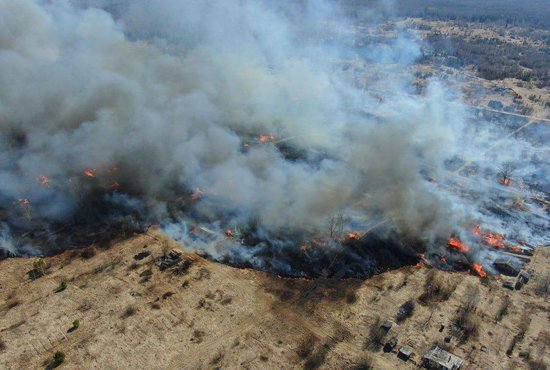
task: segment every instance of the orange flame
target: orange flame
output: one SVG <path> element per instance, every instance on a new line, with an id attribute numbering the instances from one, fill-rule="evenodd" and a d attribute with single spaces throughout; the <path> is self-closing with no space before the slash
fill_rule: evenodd
<path id="1" fill-rule="evenodd" d="M 500 234 L 490 232 L 487 234 L 483 234 L 482 236 L 482 240 L 487 244 L 497 248 L 505 248 L 504 241 L 504 236 Z"/>
<path id="2" fill-rule="evenodd" d="M 44 186 L 50 188 L 51 186 L 51 180 L 45 176 L 44 175 L 40 175 L 36 180 L 39 185 Z"/>
<path id="3" fill-rule="evenodd" d="M 478 263 L 473 263 L 473 267 L 476 272 L 480 277 L 484 278 L 488 276 L 486 272 L 483 269 L 483 265 Z"/>
<path id="4" fill-rule="evenodd" d="M 276 136 L 273 134 L 271 133 L 267 135 L 260 135 L 259 140 L 259 141 L 263 143 L 270 142 L 276 140 Z"/>
<path id="5" fill-rule="evenodd" d="M 119 183 L 115 181 L 116 182 L 114 182 L 109 186 L 113 189 L 118 189 L 120 188 L 120 184 Z"/>
<path id="6" fill-rule="evenodd" d="M 321 240 L 317 239 L 312 239 L 311 241 L 311 245 L 315 247 L 317 247 L 324 248 L 328 246 L 327 243 Z"/>
<path id="7" fill-rule="evenodd" d="M 85 176 L 92 178 L 96 176 L 95 175 L 96 169 L 85 169 L 84 172 Z"/>
<path id="8" fill-rule="evenodd" d="M 498 182 L 500 182 L 500 184 L 507 186 L 512 186 L 520 189 L 524 189 L 526 188 L 524 184 L 515 182 L 509 179 L 502 179 Z"/>
<path id="9" fill-rule="evenodd" d="M 307 250 L 308 248 L 306 243 L 304 243 L 304 244 L 300 246 L 300 251 L 304 253 L 308 251 Z"/>
<path id="10" fill-rule="evenodd" d="M 195 201 L 201 199 L 204 193 L 199 187 L 197 187 L 194 192 L 195 193 L 191 194 L 191 200 Z"/>
<path id="11" fill-rule="evenodd" d="M 488 232 L 487 233 L 483 232 L 480 226 L 477 226 L 470 231 L 476 236 L 481 237 L 482 241 L 487 244 L 496 248 L 502 248 L 502 249 L 506 248 L 505 239 L 503 235 L 498 233 Z"/>
<path id="12" fill-rule="evenodd" d="M 233 231 L 230 229 L 228 229 L 225 231 L 225 235 L 229 237 L 232 237 L 233 235 Z"/>
<path id="13" fill-rule="evenodd" d="M 354 232 L 349 232 L 347 235 L 349 239 L 359 240 L 361 238 L 361 234 Z"/>
<path id="14" fill-rule="evenodd" d="M 458 238 L 450 238 L 448 241 L 447 245 L 458 250 L 464 253 L 466 253 L 470 251 L 470 247 L 464 243 Z"/>
<path id="15" fill-rule="evenodd" d="M 19 197 L 18 202 L 24 209 L 28 209 L 29 208 L 31 204 L 29 199 L 27 198 L 20 198 Z"/>

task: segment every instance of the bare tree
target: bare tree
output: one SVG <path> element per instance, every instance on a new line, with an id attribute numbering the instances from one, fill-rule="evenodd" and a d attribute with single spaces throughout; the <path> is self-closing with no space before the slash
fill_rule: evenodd
<path id="1" fill-rule="evenodd" d="M 343 229 L 346 221 L 343 212 L 339 212 L 339 213 L 329 219 L 328 226 L 329 234 L 330 238 L 334 238 L 336 239 L 341 237 L 343 233 Z"/>
<path id="2" fill-rule="evenodd" d="M 503 184 L 508 184 L 510 181 L 512 175 L 516 168 L 515 167 L 513 163 L 509 162 L 504 162 L 500 167 L 499 169 L 499 173 L 498 173 L 501 178 L 500 182 Z"/>
<path id="3" fill-rule="evenodd" d="M 470 285 L 467 287 L 466 298 L 466 302 L 463 303 L 462 309 L 468 312 L 474 312 L 477 308 L 478 302 L 479 304 L 480 294 L 480 290 L 479 286 L 475 285 Z"/>

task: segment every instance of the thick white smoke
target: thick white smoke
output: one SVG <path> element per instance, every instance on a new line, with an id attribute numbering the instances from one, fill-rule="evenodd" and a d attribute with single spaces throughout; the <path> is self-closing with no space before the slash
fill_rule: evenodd
<path id="1" fill-rule="evenodd" d="M 5 223 L 39 222 L 43 224 L 68 222 L 83 211 L 83 199 L 102 191 L 109 205 L 121 204 L 155 223 L 167 217 L 166 203 L 200 188 L 204 196 L 193 205 L 193 214 L 202 219 L 246 224 L 253 222 L 269 233 L 323 229 L 329 218 L 342 211 L 358 212 L 366 219 L 389 219 L 397 231 L 410 237 L 431 239 L 451 233 L 457 212 L 420 173 L 423 167 L 437 174 L 446 158 L 455 154 L 464 119 L 463 108 L 435 81 L 423 96 L 406 94 L 409 82 L 393 78 L 394 71 L 403 69 L 419 55 L 418 43 L 406 36 L 389 46 L 364 51 L 366 60 L 377 63 L 377 74 L 385 75 L 386 98 L 381 102 L 366 80 L 358 85 L 341 66 L 350 59 L 351 36 L 345 33 L 353 29 L 331 4 L 317 1 L 298 5 L 279 1 L 226 0 L 217 2 L 164 0 L 154 1 L 72 1 L 0 0 L 0 207 L 6 212 Z M 260 134 L 286 140 L 287 150 L 303 154 L 292 161 L 275 144 L 257 142 Z"/>

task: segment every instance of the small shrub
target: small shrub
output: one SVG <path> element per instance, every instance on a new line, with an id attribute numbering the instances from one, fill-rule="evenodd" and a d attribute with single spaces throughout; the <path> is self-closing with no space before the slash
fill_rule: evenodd
<path id="1" fill-rule="evenodd" d="M 201 298 L 198 303 L 197 305 L 197 309 L 201 309 L 212 310 L 212 303 L 208 300 L 204 299 L 206 298 Z"/>
<path id="2" fill-rule="evenodd" d="M 220 302 L 221 305 L 227 305 L 232 303 L 232 298 L 230 297 L 227 297 L 223 298 Z"/>
<path id="3" fill-rule="evenodd" d="M 168 292 L 167 292 L 162 295 L 162 299 L 167 299 L 171 297 L 174 293 L 170 291 Z"/>
<path id="4" fill-rule="evenodd" d="M 153 272 L 151 268 L 148 268 L 140 273 L 139 275 L 142 279 L 140 281 L 142 284 L 151 280 L 151 278 L 153 274 Z"/>
<path id="5" fill-rule="evenodd" d="M 471 338 L 475 338 L 479 333 L 479 329 L 481 325 L 480 319 L 470 310 L 464 308 L 459 311 L 457 316 L 454 321 L 455 327 L 460 334 L 460 338 L 462 342 L 466 342 Z"/>
<path id="6" fill-rule="evenodd" d="M 408 318 L 412 317 L 415 308 L 415 304 L 411 299 L 400 306 L 397 312 L 396 317 L 397 322 L 399 323 L 407 319 Z"/>
<path id="7" fill-rule="evenodd" d="M 21 303 L 20 301 L 16 299 L 11 299 L 13 300 L 9 300 L 6 305 L 7 309 L 9 310 L 15 307 Z"/>
<path id="8" fill-rule="evenodd" d="M 1 339 L 0 340 L 0 352 L 4 352 L 2 351 L 6 350 L 7 346 L 5 342 Z"/>
<path id="9" fill-rule="evenodd" d="M 84 312 L 89 310 L 93 307 L 92 303 L 88 300 L 84 300 L 81 305 L 76 309 L 79 311 Z"/>
<path id="10" fill-rule="evenodd" d="M 31 279 L 35 280 L 47 274 L 47 271 L 51 266 L 49 262 L 41 258 L 38 258 L 33 261 L 33 266 L 32 270 L 28 272 L 28 276 L 29 275 Z"/>
<path id="11" fill-rule="evenodd" d="M 526 315 L 527 316 L 523 316 L 522 319 L 519 324 L 519 331 L 517 335 L 520 341 L 522 341 L 524 338 L 529 328 L 530 322 L 528 316 Z"/>
<path id="12" fill-rule="evenodd" d="M 210 362 L 211 365 L 217 365 L 222 361 L 224 357 L 224 353 L 222 352 L 218 352 L 212 359 Z"/>
<path id="13" fill-rule="evenodd" d="M 207 268 L 203 267 L 197 272 L 195 279 L 199 281 L 207 279 L 210 279 L 211 274 L 209 270 Z"/>
<path id="14" fill-rule="evenodd" d="M 365 342 L 365 349 L 378 350 L 382 347 L 382 340 L 386 334 L 386 332 L 381 326 L 381 321 L 379 317 L 371 324 L 368 336 Z"/>
<path id="15" fill-rule="evenodd" d="M 477 308 L 477 305 L 479 301 L 480 293 L 480 289 L 478 285 L 469 285 L 467 289 L 466 295 L 467 299 L 463 306 L 463 310 L 470 312 L 474 312 Z"/>
<path id="16" fill-rule="evenodd" d="M 125 319 L 129 317 L 134 315 L 137 311 L 135 307 L 131 305 L 130 306 L 126 306 L 128 307 L 126 308 L 121 316 L 122 319 Z"/>
<path id="17" fill-rule="evenodd" d="M 52 363 L 54 367 L 58 366 L 64 362 L 66 358 L 66 356 L 64 352 L 60 351 L 56 351 L 53 356 L 53 361 Z"/>
<path id="18" fill-rule="evenodd" d="M 68 285 L 66 281 L 62 281 L 58 287 L 55 291 L 57 293 L 64 291 L 67 287 Z"/>
<path id="19" fill-rule="evenodd" d="M 348 292 L 346 295 L 346 302 L 349 304 L 353 304 L 357 302 L 358 298 L 357 294 L 354 292 Z"/>
<path id="20" fill-rule="evenodd" d="M 184 260 L 182 263 L 175 267 L 172 271 L 174 275 L 182 276 L 186 274 L 189 270 L 193 263 L 193 261 L 189 260 Z"/>
<path id="21" fill-rule="evenodd" d="M 79 328 L 80 322 L 80 320 L 79 319 L 75 319 L 72 324 L 72 328 L 75 330 Z"/>
<path id="22" fill-rule="evenodd" d="M 518 337 L 517 335 L 513 337 L 506 351 L 506 355 L 509 356 L 511 356 L 518 341 Z"/>
<path id="23" fill-rule="evenodd" d="M 312 352 L 314 348 L 314 347 L 318 340 L 314 335 L 310 335 L 303 340 L 298 347 L 296 351 L 299 357 L 303 359 L 307 358 Z"/>
<path id="24" fill-rule="evenodd" d="M 201 343 L 203 339 L 206 334 L 204 330 L 196 329 L 193 332 L 193 336 L 191 339 L 192 342 L 197 343 Z"/>
<path id="25" fill-rule="evenodd" d="M 102 264 L 95 268 L 93 272 L 95 274 L 97 274 L 105 272 L 110 272 L 114 270 L 118 264 L 122 261 L 122 257 L 117 257 L 112 260 L 108 262 Z"/>
<path id="26" fill-rule="evenodd" d="M 355 370 L 370 370 L 374 369 L 374 361 L 372 357 L 370 356 L 363 356 L 365 357 L 361 358 L 355 367 L 352 368 Z"/>
<path id="27" fill-rule="evenodd" d="M 133 256 L 134 260 L 138 261 L 141 260 L 142 260 L 150 255 L 150 252 L 146 251 L 143 251 Z"/>
<path id="28" fill-rule="evenodd" d="M 80 257 L 84 259 L 90 259 L 94 257 L 97 253 L 96 248 L 94 247 L 90 247 L 83 249 L 80 253 Z"/>
<path id="29" fill-rule="evenodd" d="M 312 356 L 307 359 L 304 365 L 304 369 L 307 370 L 311 370 L 319 368 L 324 362 L 326 358 L 326 353 L 323 351 L 317 351 L 319 352 L 315 352 Z"/>
<path id="30" fill-rule="evenodd" d="M 304 370 L 311 370 L 316 369 L 322 366 L 325 361 L 327 356 L 333 345 L 330 341 L 317 347 L 317 349 L 309 356 L 304 364 Z"/>
<path id="31" fill-rule="evenodd" d="M 508 295 L 503 298 L 503 299 L 502 303 L 497 312 L 495 319 L 497 322 L 501 321 L 504 316 L 508 314 L 509 309 L 511 305 L 511 300 L 509 296 Z"/>
<path id="32" fill-rule="evenodd" d="M 530 370 L 546 370 L 549 368 L 548 367 L 544 362 L 542 359 L 537 360 L 533 359 L 529 359 L 531 360 L 528 360 L 527 364 Z"/>

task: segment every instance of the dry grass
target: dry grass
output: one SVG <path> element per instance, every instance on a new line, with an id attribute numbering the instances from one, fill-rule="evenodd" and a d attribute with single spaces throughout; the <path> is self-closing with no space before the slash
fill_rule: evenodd
<path id="1" fill-rule="evenodd" d="M 146 242 L 152 255 L 159 255 L 160 247 L 147 235 L 141 235 L 133 242 L 126 242 L 109 249 L 98 249 L 97 255 L 89 260 L 77 258 L 61 270 L 51 269 L 48 275 L 32 283 L 26 275 L 30 260 L 12 259 L 1 261 L 0 277 L 3 283 L 0 299 L 4 302 L 20 298 L 21 303 L 0 315 L 1 338 L 9 346 L 0 353 L 0 362 L 13 364 L 13 368 L 39 368 L 45 358 L 51 359 L 53 349 L 39 349 L 37 356 L 21 356 L 38 332 L 50 339 L 55 349 L 66 349 L 69 367 L 166 368 L 278 368 L 369 369 L 374 359 L 376 369 L 413 369 L 412 361 L 403 362 L 393 353 L 383 354 L 380 350 L 386 337 L 399 336 L 399 345 L 413 345 L 418 360 L 437 339 L 455 354 L 466 359 L 465 368 L 481 368 L 488 363 L 497 363 L 507 368 L 527 367 L 527 361 L 534 359 L 548 361 L 548 355 L 540 356 L 545 338 L 535 341 L 527 330 L 520 328 L 519 317 L 527 312 L 535 327 L 548 327 L 548 317 L 545 312 L 549 304 L 541 297 L 534 295 L 535 280 L 519 292 L 509 292 L 495 282 L 485 286 L 474 276 L 411 267 L 384 273 L 380 277 L 360 282 L 349 280 L 324 282 L 299 279 L 287 279 L 251 270 L 233 268 L 184 253 L 183 258 L 194 263 L 183 276 L 168 270 L 161 272 L 147 259 L 134 271 L 127 270 Z M 381 322 L 392 319 L 401 303 L 414 301 L 425 292 L 429 292 L 428 307 L 417 304 L 413 315 L 404 320 L 388 334 L 380 326 Z M 532 357 L 517 357 L 520 346 L 516 343 L 511 358 L 504 354 L 513 336 L 525 332 L 521 352 L 532 348 Z M 76 317 L 83 323 L 77 331 L 58 341 L 51 331 L 52 327 L 67 328 Z M 510 296 L 510 308 L 500 323 L 495 323 L 495 318 L 506 294 Z M 92 274 L 97 266 L 107 266 L 118 257 L 121 261 L 108 273 Z M 544 271 L 548 264 L 535 256 L 531 265 L 536 271 Z M 70 287 L 58 295 L 51 292 L 63 280 L 70 281 Z M 144 286 L 139 283 L 143 269 L 153 279 Z M 484 321 L 477 334 L 480 343 L 473 340 L 477 322 L 482 316 Z M 55 267 L 67 258 L 63 256 L 50 258 Z M 348 304 L 350 292 L 359 297 L 354 304 Z M 464 333 L 471 335 L 465 344 L 459 340 Z M 454 333 L 457 337 L 446 343 L 442 339 Z M 204 309 L 194 309 L 203 298 Z M 82 349 L 82 356 L 75 355 L 74 348 Z M 476 356 L 467 357 L 476 345 Z M 487 346 L 488 352 L 478 350 L 480 345 Z M 339 291 L 338 299 L 333 299 L 335 290 Z M 394 285 L 392 291 L 383 287 Z M 88 350 L 94 357 L 84 355 Z M 153 339 L 159 346 L 151 346 Z"/>
<path id="2" fill-rule="evenodd" d="M 426 279 L 424 285 L 424 290 L 418 299 L 418 302 L 423 305 L 430 306 L 442 302 L 449 300 L 451 296 L 456 289 L 457 285 L 447 279 L 441 278 L 440 274 L 441 273 L 434 269 L 429 269 L 426 275 Z"/>

